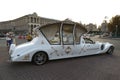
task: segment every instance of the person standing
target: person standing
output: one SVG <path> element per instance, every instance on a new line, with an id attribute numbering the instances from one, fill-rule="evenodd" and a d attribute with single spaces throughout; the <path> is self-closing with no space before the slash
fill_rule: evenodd
<path id="1" fill-rule="evenodd" d="M 6 41 L 7 47 L 11 47 L 9 46 L 11 45 L 13 40 L 12 41 L 12 37 L 10 33 L 6 33 Z"/>

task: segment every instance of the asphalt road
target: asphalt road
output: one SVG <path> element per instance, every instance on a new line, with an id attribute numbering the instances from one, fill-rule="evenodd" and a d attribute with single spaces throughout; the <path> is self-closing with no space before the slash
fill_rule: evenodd
<path id="1" fill-rule="evenodd" d="M 0 40 L 0 80 L 120 80 L 120 40 L 108 39 L 101 39 L 93 38 L 96 40 L 103 41 L 107 42 L 106 41 L 113 43 L 115 46 L 115 50 L 113 54 L 113 55 L 104 54 L 100 55 L 96 55 L 92 56 L 83 57 L 68 59 L 59 60 L 49 61 L 45 64 L 40 66 L 37 66 L 31 63 L 12 63 L 8 61 L 8 53 L 7 48 L 5 44 L 5 40 Z M 26 41 L 24 40 L 17 40 L 17 42 L 18 44 Z"/>

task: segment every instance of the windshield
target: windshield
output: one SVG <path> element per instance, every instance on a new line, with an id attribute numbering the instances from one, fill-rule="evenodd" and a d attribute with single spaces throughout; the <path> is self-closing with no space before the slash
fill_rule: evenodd
<path id="1" fill-rule="evenodd" d="M 89 44 L 93 44 L 95 42 L 89 38 L 84 38 L 85 42 L 85 43 Z"/>

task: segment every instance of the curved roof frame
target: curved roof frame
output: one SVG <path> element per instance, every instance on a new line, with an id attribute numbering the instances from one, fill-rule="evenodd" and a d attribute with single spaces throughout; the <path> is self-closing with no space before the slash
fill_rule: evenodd
<path id="1" fill-rule="evenodd" d="M 63 24 L 61 25 L 65 24 L 72 25 L 80 26 L 81 28 L 82 29 L 83 29 L 86 34 L 87 30 L 82 26 L 81 25 L 81 24 L 75 22 L 69 23 L 71 22 L 59 21 L 57 22 L 51 23 L 40 26 L 39 29 L 44 27 L 47 26 L 55 24 Z"/>

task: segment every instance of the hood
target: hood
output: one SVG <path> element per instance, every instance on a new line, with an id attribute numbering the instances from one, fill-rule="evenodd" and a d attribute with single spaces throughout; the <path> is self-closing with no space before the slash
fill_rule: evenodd
<path id="1" fill-rule="evenodd" d="M 110 42 L 103 42 L 97 41 L 94 43 L 101 44 L 105 44 Z"/>

